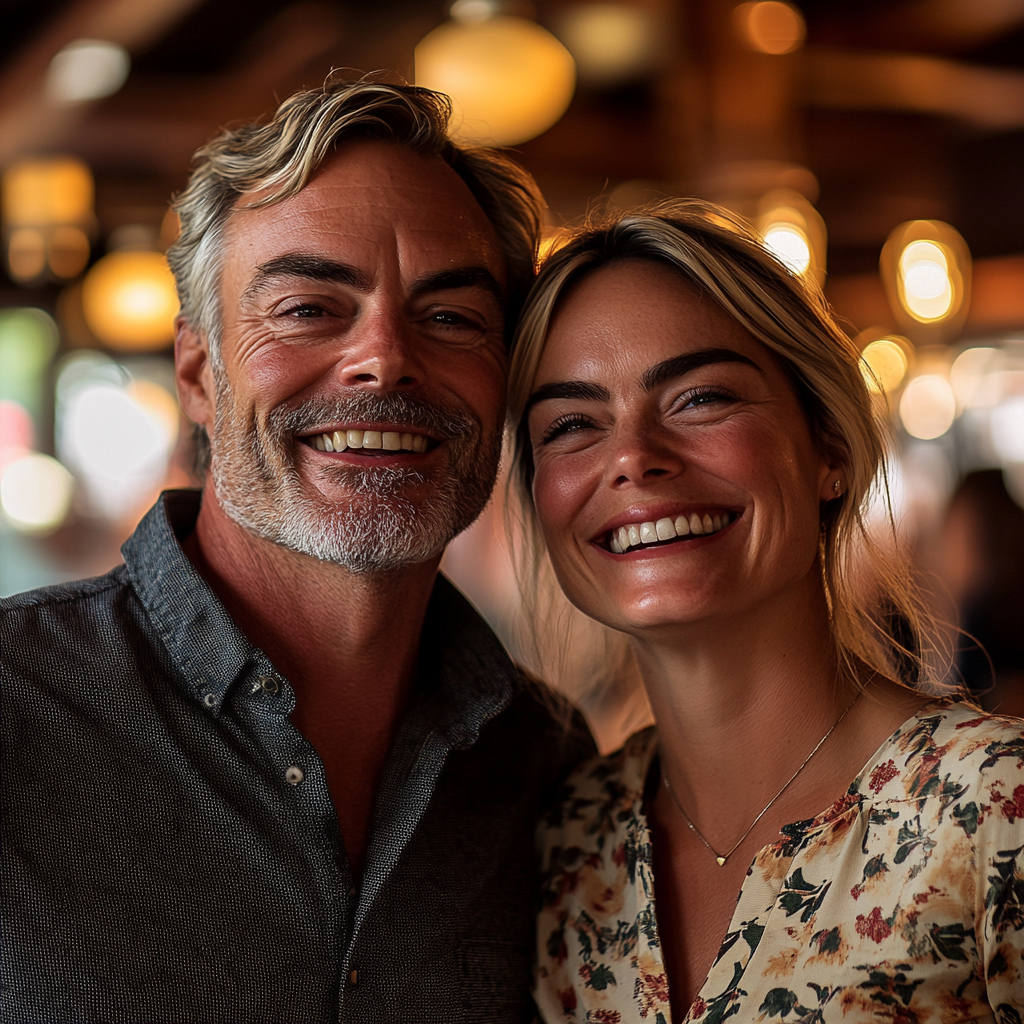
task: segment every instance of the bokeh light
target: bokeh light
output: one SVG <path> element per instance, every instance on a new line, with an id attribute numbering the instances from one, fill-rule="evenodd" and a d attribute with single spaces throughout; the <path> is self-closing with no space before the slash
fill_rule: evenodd
<path id="1" fill-rule="evenodd" d="M 48 263 L 55 276 L 62 279 L 69 279 L 75 277 L 84 270 L 90 257 L 91 247 L 87 234 L 79 227 L 70 225 L 58 225 L 50 230 L 48 240 Z"/>
<path id="2" fill-rule="evenodd" d="M 776 0 L 761 0 L 761 2 L 749 2 L 740 4 L 734 11 L 734 22 L 742 39 L 755 51 L 772 55 L 781 55 L 793 52 L 801 46 L 806 34 L 806 26 L 801 12 L 794 5 Z"/>
<path id="3" fill-rule="evenodd" d="M 993 409 L 991 420 L 991 433 L 993 446 L 1004 464 L 1024 464 L 1024 395 L 1012 399 Z"/>
<path id="4" fill-rule="evenodd" d="M 567 8 L 559 20 L 556 30 L 575 60 L 580 78 L 597 85 L 609 86 L 650 73 L 655 69 L 659 46 L 656 22 L 649 12 L 638 6 L 621 3 L 584 3 Z"/>
<path id="5" fill-rule="evenodd" d="M 571 101 L 575 84 L 575 67 L 572 56 L 554 36 L 532 21 L 514 16 L 500 15 L 478 23 L 450 21 L 431 31 L 415 48 L 415 83 L 448 94 L 454 101 L 453 136 L 463 143 L 491 142 L 500 145 L 517 145 L 545 132 L 562 116 Z"/>
<path id="6" fill-rule="evenodd" d="M 58 345 L 58 329 L 52 318 L 42 310 L 31 308 L 16 308 L 0 312 L 0 399 L 16 402 L 28 411 L 38 428 L 42 426 L 45 388 L 44 376 Z"/>
<path id="7" fill-rule="evenodd" d="M 7 400 L 0 400 L 0 473 L 12 462 L 26 454 L 32 449 L 34 438 L 34 427 L 31 416 L 27 409 L 18 402 Z"/>
<path id="8" fill-rule="evenodd" d="M 911 221 L 901 225 L 891 233 L 882 251 L 881 272 L 893 312 L 905 324 L 951 328 L 961 321 L 967 312 L 971 275 L 970 253 L 962 237 L 950 225 L 937 221 Z"/>
<path id="9" fill-rule="evenodd" d="M 1000 364 L 1000 354 L 996 349 L 986 346 L 968 347 L 955 358 L 950 369 L 950 380 L 960 409 L 991 406 L 999 397 L 993 394 L 990 377 Z"/>
<path id="10" fill-rule="evenodd" d="M 5 171 L 2 181 L 4 223 L 10 226 L 24 225 L 43 226 L 62 224 L 78 224 L 89 220 L 93 214 L 94 188 L 92 173 L 83 161 L 70 157 L 56 157 L 48 159 L 27 159 L 16 161 Z"/>
<path id="11" fill-rule="evenodd" d="M 900 257 L 899 266 L 907 310 L 916 318 L 924 322 L 941 319 L 948 314 L 953 302 L 953 286 L 949 272 L 949 262 L 941 247 L 933 241 L 918 241 L 907 246 Z"/>
<path id="12" fill-rule="evenodd" d="M 6 520 L 18 531 L 35 534 L 45 534 L 54 531 L 64 522 L 70 508 L 74 485 L 73 476 L 57 460 L 45 454 L 30 453 L 8 465 L 0 478 L 0 503 Z"/>
<path id="13" fill-rule="evenodd" d="M 121 350 L 144 351 L 162 348 L 173 340 L 175 319 L 179 306 L 173 277 L 164 256 L 156 252 L 129 251 L 110 253 L 94 265 L 84 280 L 82 296 L 84 314 L 90 330 L 104 343 Z"/>
<path id="14" fill-rule="evenodd" d="M 29 282 L 41 276 L 46 268 L 46 239 L 42 229 L 34 227 L 18 227 L 11 231 L 7 248 L 7 265 L 12 278 L 18 282 Z"/>
<path id="15" fill-rule="evenodd" d="M 810 243 L 804 230 L 798 225 L 786 223 L 771 224 L 764 235 L 765 246 L 785 265 L 795 274 L 799 276 L 805 275 L 810 267 L 811 259 Z"/>
<path id="16" fill-rule="evenodd" d="M 899 415 L 904 428 L 910 436 L 923 440 L 930 440 L 940 437 L 950 429 L 956 417 L 956 399 L 950 383 L 943 377 L 936 374 L 925 374 L 910 381 L 903 393 L 899 407 Z"/>
<path id="17" fill-rule="evenodd" d="M 68 44 L 51 59 L 46 81 L 46 90 L 50 99 L 58 103 L 87 101 L 111 95 L 119 90 L 127 79 L 130 68 L 130 57 L 124 47 L 112 42 L 93 39 L 79 39 Z"/>
<path id="18" fill-rule="evenodd" d="M 890 393 L 896 390 L 902 382 L 908 369 L 908 358 L 903 346 L 891 338 L 882 338 L 870 342 L 862 352 L 863 365 L 862 369 L 865 380 L 871 390 Z"/>
<path id="19" fill-rule="evenodd" d="M 772 253 L 795 275 L 821 284 L 824 277 L 827 234 L 823 219 L 804 196 L 790 189 L 777 189 L 768 192 L 761 198 L 755 224 L 763 239 L 765 248 Z"/>

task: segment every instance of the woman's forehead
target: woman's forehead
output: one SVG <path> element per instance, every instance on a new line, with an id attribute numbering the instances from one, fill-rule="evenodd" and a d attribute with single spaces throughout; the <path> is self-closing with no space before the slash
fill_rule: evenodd
<path id="1" fill-rule="evenodd" d="M 562 375 L 573 368 L 582 373 L 602 375 L 644 370 L 674 356 L 709 348 L 731 348 L 757 363 L 774 362 L 774 356 L 743 325 L 674 268 L 648 259 L 613 262 L 593 270 L 564 293 L 554 310 L 537 374 L 539 384 L 552 375 Z"/>

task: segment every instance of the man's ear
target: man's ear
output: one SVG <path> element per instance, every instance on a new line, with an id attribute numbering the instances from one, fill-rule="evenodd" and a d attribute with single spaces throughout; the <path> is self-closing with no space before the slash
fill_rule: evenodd
<path id="1" fill-rule="evenodd" d="M 175 370 L 178 395 L 182 410 L 191 422 L 204 426 L 209 433 L 213 428 L 216 404 L 216 387 L 210 359 L 208 342 L 205 336 L 196 332 L 187 321 L 180 317 L 176 320 L 175 353 Z"/>

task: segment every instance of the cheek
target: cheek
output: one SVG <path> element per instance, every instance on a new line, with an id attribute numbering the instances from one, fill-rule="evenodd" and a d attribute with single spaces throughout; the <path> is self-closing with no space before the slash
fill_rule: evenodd
<path id="1" fill-rule="evenodd" d="M 534 503 L 546 544 L 553 554 L 564 549 L 576 546 L 573 539 L 578 531 L 586 532 L 580 521 L 594 492 L 595 481 L 592 469 L 582 457 L 558 459 L 541 459 L 536 468 L 533 487 Z"/>

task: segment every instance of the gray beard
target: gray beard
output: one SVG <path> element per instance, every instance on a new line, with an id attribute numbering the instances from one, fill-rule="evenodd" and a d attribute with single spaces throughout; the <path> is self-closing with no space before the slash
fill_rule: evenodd
<path id="1" fill-rule="evenodd" d="M 211 473 L 219 503 L 233 521 L 259 537 L 359 574 L 382 573 L 439 556 L 452 538 L 470 525 L 487 504 L 494 484 L 501 450 L 500 430 L 485 438 L 481 423 L 462 409 L 440 406 L 396 392 L 380 396 L 363 393 L 335 401 L 311 400 L 294 409 L 274 409 L 264 424 L 238 416 L 229 384 L 219 374 L 215 427 L 211 445 Z M 324 481 L 347 494 L 343 505 L 310 492 L 298 472 L 294 453 L 298 434 L 327 421 L 391 421 L 422 429 L 445 439 L 448 461 L 425 499 L 415 503 L 407 495 L 410 488 L 431 484 L 430 476 L 413 469 L 332 464 L 320 470 Z"/>

